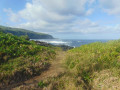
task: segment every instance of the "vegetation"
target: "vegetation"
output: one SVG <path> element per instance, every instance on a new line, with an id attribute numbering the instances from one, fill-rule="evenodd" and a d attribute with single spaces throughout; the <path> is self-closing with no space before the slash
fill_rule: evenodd
<path id="1" fill-rule="evenodd" d="M 119 90 L 120 88 L 120 40 L 114 40 L 116 41 L 111 41 L 104 43 L 98 42 L 86 45 L 84 45 L 80 47 L 72 49 L 68 51 L 67 52 L 66 60 L 65 60 L 67 71 L 60 77 L 48 79 L 47 80 L 46 84 L 47 83 L 49 82 L 50 86 L 52 82 L 52 89 L 62 90 L 100 90 Z"/>
<path id="2" fill-rule="evenodd" d="M 26 35 L 31 39 L 52 39 L 54 38 L 50 35 L 42 33 L 38 33 L 31 31 L 23 29 L 18 28 L 14 28 L 2 26 L 0 26 L 0 32 L 7 33 L 12 33 L 13 35 L 20 36 Z"/>
<path id="3" fill-rule="evenodd" d="M 115 40 L 117 41 L 110 41 L 106 43 L 102 43 L 98 42 L 87 45 L 84 45 L 82 46 L 68 51 L 68 54 L 66 59 L 66 63 L 67 67 L 72 74 L 76 77 L 74 84 L 77 84 L 76 88 L 82 85 L 83 90 L 84 89 L 107 89 L 114 88 L 112 89 L 118 88 L 120 84 L 119 80 L 120 74 L 120 40 Z M 109 83 L 113 80 L 116 84 L 116 85 L 112 83 Z M 118 81 L 115 80 L 116 77 Z"/>
<path id="4" fill-rule="evenodd" d="M 55 56 L 55 52 L 54 48 L 50 47 L 46 47 L 38 45 L 33 41 L 28 41 L 25 36 L 19 37 L 15 36 L 11 34 L 5 34 L 1 32 L 0 35 L 0 86 L 7 85 L 5 84 L 10 84 L 23 81 L 28 79 L 36 75 L 38 75 L 44 70 L 48 68 L 50 64 L 49 61 L 53 59 Z"/>
<path id="5" fill-rule="evenodd" d="M 39 87 L 42 88 L 48 85 L 42 81 L 41 80 L 38 84 Z"/>
<path id="6" fill-rule="evenodd" d="M 61 50 L 61 54 L 59 54 L 55 60 L 59 60 L 55 62 L 59 63 L 58 64 L 53 64 L 58 66 L 56 67 L 55 65 L 55 70 L 62 70 L 58 67 L 64 66 L 62 69 L 64 69 L 63 72 L 60 72 L 56 75 L 57 71 L 52 71 L 48 72 L 49 74 L 54 73 L 55 75 L 56 76 L 49 77 L 42 79 L 36 85 L 31 88 L 40 89 L 44 88 L 50 90 L 119 90 L 120 88 L 120 40 L 113 40 L 115 41 L 111 41 L 104 43 L 98 42 L 89 44 L 87 45 L 83 45 L 80 47 L 76 48 L 66 51 L 66 56 L 64 56 L 65 52 L 63 53 Z M 50 60 L 54 59 L 55 55 L 56 55 L 55 51 L 55 47 L 51 47 L 49 46 L 47 47 L 38 45 L 33 41 L 28 41 L 26 36 L 24 36 L 18 37 L 11 34 L 8 34 L 0 33 L 0 86 L 7 85 L 5 84 L 10 84 L 23 81 L 28 79 L 34 76 L 38 75 L 44 70 L 48 68 L 50 64 Z M 61 60 L 62 58 L 66 58 L 62 60 L 64 62 L 60 62 L 59 59 Z M 57 49 L 57 53 L 60 52 L 60 49 Z"/>

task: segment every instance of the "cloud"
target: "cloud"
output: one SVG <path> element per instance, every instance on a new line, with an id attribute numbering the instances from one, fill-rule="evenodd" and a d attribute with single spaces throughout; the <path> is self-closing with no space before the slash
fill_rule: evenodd
<path id="1" fill-rule="evenodd" d="M 21 21 L 19 15 L 15 14 L 10 8 L 8 9 L 4 9 L 4 12 L 7 12 L 9 17 L 10 17 L 10 21 L 15 22 L 20 22 Z"/>
<path id="2" fill-rule="evenodd" d="M 85 15 L 86 13 L 86 6 L 84 5 L 88 4 L 92 4 L 93 2 L 93 0 L 56 0 L 58 1 L 54 0 L 33 0 L 33 4 L 36 5 L 40 5 L 46 9 L 52 12 L 55 12 L 59 14 L 66 15 Z"/>
<path id="3" fill-rule="evenodd" d="M 9 13 L 10 13 L 10 18 L 16 17 L 15 18 L 18 16 L 25 19 L 30 20 L 37 20 L 39 19 L 51 21 L 61 21 L 65 20 L 63 21 L 69 20 L 74 17 L 77 16 L 83 16 L 91 14 L 93 10 L 92 8 L 88 9 L 86 8 L 86 4 L 90 4 L 90 6 L 93 2 L 93 0 L 56 0 L 58 1 L 54 0 L 32 0 L 32 3 L 26 3 L 26 5 L 25 9 L 22 10 L 17 13 L 13 13 L 12 10 L 8 9 L 9 10 L 5 10 Z"/>
<path id="4" fill-rule="evenodd" d="M 31 22 L 20 24 L 22 25 L 19 25 L 20 28 L 24 28 L 34 30 L 38 32 L 42 32 L 49 33 L 54 35 L 55 34 L 68 34 L 66 35 L 73 34 L 103 34 L 107 33 L 105 34 L 116 33 L 120 33 L 120 25 L 118 24 L 114 26 L 108 26 L 110 25 L 106 26 L 101 26 L 97 23 L 93 22 L 88 19 L 82 20 L 78 19 L 76 20 L 71 23 L 63 23 L 65 24 L 61 23 L 57 24 L 59 23 L 51 23 L 43 22 L 45 23 L 41 22 L 32 22 L 31 24 Z"/>
<path id="5" fill-rule="evenodd" d="M 8 13 L 9 16 L 11 21 L 14 22 L 21 22 L 18 26 L 19 27 L 23 28 L 30 29 L 38 31 L 40 30 L 41 33 L 41 31 L 46 32 L 65 32 L 66 30 L 70 30 L 80 24 L 75 25 L 76 22 L 83 22 L 83 21 L 79 19 L 82 18 L 88 15 L 92 14 L 93 10 L 94 12 L 93 8 L 87 8 L 90 7 L 94 2 L 94 0 L 32 0 L 32 2 L 27 2 L 25 7 L 24 9 L 19 11 L 16 13 L 15 13 L 10 9 L 5 9 L 4 11 Z M 27 21 L 26 22 L 22 22 L 22 19 L 23 21 Z"/>
<path id="6" fill-rule="evenodd" d="M 119 6 L 120 1 L 118 0 L 99 0 L 100 4 L 102 9 L 109 14 L 114 15 L 120 15 L 120 4 Z"/>
<path id="7" fill-rule="evenodd" d="M 93 10 L 92 5 L 97 1 L 95 0 L 32 0 L 32 2 L 27 2 L 25 8 L 15 13 L 10 9 L 5 9 L 4 11 L 8 13 L 9 16 L 11 21 L 15 22 L 19 22 L 19 24 L 15 27 L 18 27 L 33 30 L 39 32 L 43 32 L 53 34 L 58 34 L 62 33 L 67 34 L 69 33 L 74 34 L 83 34 L 104 33 L 116 32 L 120 31 L 120 27 L 119 25 L 110 27 L 111 26 L 100 26 L 99 24 L 88 19 L 86 17 L 90 15 L 94 12 L 94 8 Z M 109 1 L 107 0 L 101 0 L 100 3 L 100 4 L 107 7 L 103 8 L 105 10 L 109 10 L 110 8 L 114 9 L 113 6 L 109 5 L 107 4 L 107 2 Z M 106 4 L 108 5 L 109 6 L 105 6 L 107 5 Z"/>

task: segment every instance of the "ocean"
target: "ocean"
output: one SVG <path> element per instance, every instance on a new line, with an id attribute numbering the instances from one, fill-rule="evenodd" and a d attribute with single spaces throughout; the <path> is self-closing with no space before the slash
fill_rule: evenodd
<path id="1" fill-rule="evenodd" d="M 106 42 L 110 40 L 87 40 L 73 39 L 32 39 L 32 40 L 45 42 L 48 43 L 55 45 L 66 45 L 74 47 L 79 47 L 79 46 L 91 43 L 96 42 Z"/>

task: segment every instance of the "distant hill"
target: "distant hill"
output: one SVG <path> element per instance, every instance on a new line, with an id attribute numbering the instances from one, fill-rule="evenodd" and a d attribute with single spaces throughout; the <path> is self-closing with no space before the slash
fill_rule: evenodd
<path id="1" fill-rule="evenodd" d="M 40 33 L 35 32 L 24 29 L 18 28 L 14 28 L 2 26 L 0 24 L 0 32 L 7 33 L 12 33 L 13 35 L 20 36 L 25 35 L 29 36 L 30 39 L 53 39 L 53 37 L 52 36 L 48 34 Z"/>

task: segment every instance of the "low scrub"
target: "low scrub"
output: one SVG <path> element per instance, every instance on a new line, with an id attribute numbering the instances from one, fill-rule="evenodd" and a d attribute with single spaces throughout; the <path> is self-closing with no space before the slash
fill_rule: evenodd
<path id="1" fill-rule="evenodd" d="M 98 85 L 97 87 L 95 87 L 96 85 L 95 81 L 99 78 L 103 78 L 103 81 L 104 81 L 105 78 L 110 79 L 112 77 L 117 77 L 119 79 L 118 77 L 120 77 L 120 46 L 120 40 L 114 40 L 116 41 L 111 41 L 104 43 L 98 42 L 82 46 L 68 51 L 68 54 L 66 60 L 66 64 L 69 71 L 77 77 L 81 77 L 81 79 L 85 84 L 83 88 L 86 89 L 98 89 Z M 104 72 L 102 71 L 107 71 L 103 73 L 110 73 L 112 74 L 104 78 L 100 74 L 100 72 Z M 112 86 L 112 84 L 111 83 L 111 88 L 112 88 L 114 89 L 117 87 Z M 120 81 L 118 79 L 119 83 L 118 81 L 116 84 L 120 84 Z M 103 85 L 102 87 L 103 89 L 105 85 Z M 110 89 L 110 88 L 106 88 L 106 90 L 109 89 Z M 98 77 L 98 75 L 101 76 L 102 77 Z M 97 84 L 99 83 L 97 80 Z M 105 82 L 108 83 L 110 82 Z"/>
<path id="2" fill-rule="evenodd" d="M 64 73 L 59 75 L 55 77 L 48 78 L 44 80 L 39 82 L 37 86 L 33 87 L 35 88 L 42 89 L 42 88 L 50 90 L 120 90 L 120 40 L 113 40 L 115 41 L 111 41 L 104 43 L 99 42 L 93 43 L 69 50 L 67 53 L 65 61 L 65 62 L 62 63 L 65 64 L 66 68 L 63 69 L 66 69 Z"/>
<path id="3" fill-rule="evenodd" d="M 44 80 L 44 83 L 45 83 L 48 85 L 43 87 L 46 88 L 49 90 L 120 90 L 120 40 L 114 40 L 116 41 L 111 41 L 104 43 L 99 42 L 93 43 L 69 50 L 67 53 L 65 61 L 66 67 L 66 72 L 63 74 L 57 77 L 51 78 L 46 79 L 48 80 Z M 40 84 L 43 86 L 45 84 Z"/>
<path id="4" fill-rule="evenodd" d="M 55 57 L 55 52 L 54 48 L 50 47 L 46 47 L 38 45 L 33 41 L 30 41 L 26 40 L 26 37 L 18 37 L 11 34 L 8 34 L 0 33 L 0 86 L 7 85 L 14 83 L 23 81 L 28 79 L 36 75 L 38 75 L 44 70 L 48 68 L 50 64 L 49 61 Z"/>

